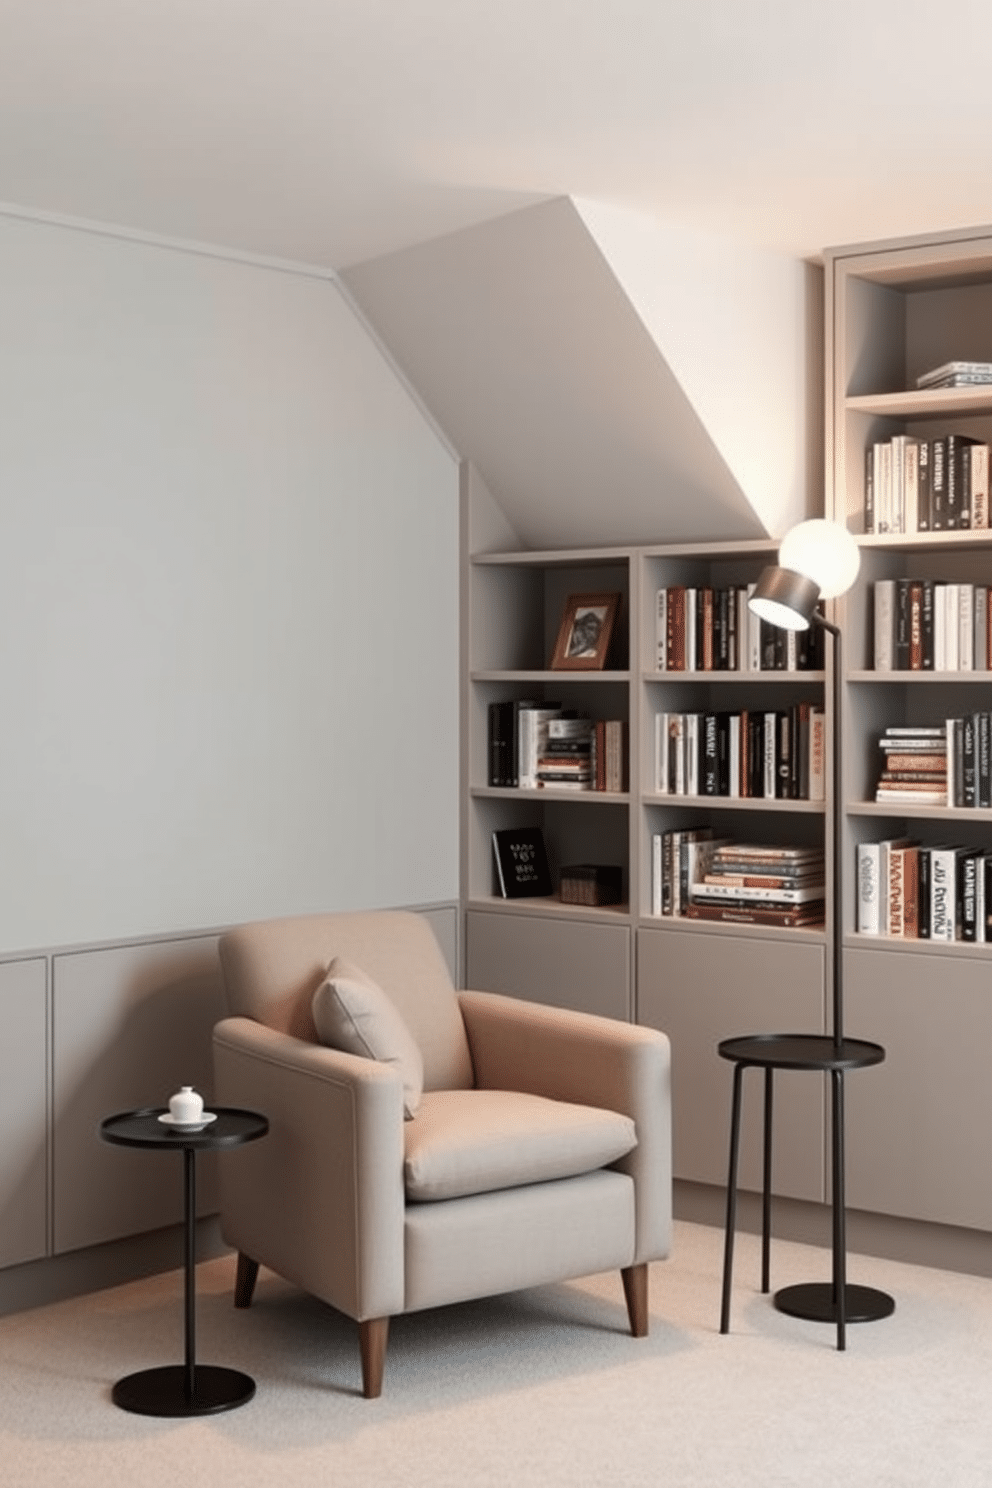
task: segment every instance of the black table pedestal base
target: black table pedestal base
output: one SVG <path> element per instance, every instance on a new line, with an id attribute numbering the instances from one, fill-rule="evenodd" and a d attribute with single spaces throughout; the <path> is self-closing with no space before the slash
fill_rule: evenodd
<path id="1" fill-rule="evenodd" d="M 114 1385 L 111 1395 L 116 1406 L 133 1413 L 159 1417 L 191 1417 L 217 1413 L 238 1407 L 251 1399 L 255 1393 L 255 1382 L 251 1377 L 237 1370 L 214 1366 L 196 1365 L 193 1392 L 189 1393 L 186 1367 L 182 1365 L 171 1365 L 141 1371 L 125 1377 Z"/>
<path id="2" fill-rule="evenodd" d="M 798 1284 L 781 1289 L 772 1296 L 776 1309 L 791 1316 L 813 1321 L 833 1324 L 837 1323 L 837 1306 L 835 1289 L 830 1282 Z M 853 1323 L 876 1321 L 892 1315 L 895 1309 L 895 1303 L 892 1297 L 882 1291 L 862 1285 L 847 1284 L 844 1293 L 846 1322 Z"/>

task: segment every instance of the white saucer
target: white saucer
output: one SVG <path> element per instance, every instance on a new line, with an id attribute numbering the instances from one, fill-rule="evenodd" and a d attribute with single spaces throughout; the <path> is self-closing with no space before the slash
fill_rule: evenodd
<path id="1" fill-rule="evenodd" d="M 192 1132 L 200 1130 L 217 1119 L 217 1113 L 204 1112 L 202 1118 L 194 1122 L 177 1122 L 169 1111 L 157 1117 L 160 1122 L 177 1130 Z"/>

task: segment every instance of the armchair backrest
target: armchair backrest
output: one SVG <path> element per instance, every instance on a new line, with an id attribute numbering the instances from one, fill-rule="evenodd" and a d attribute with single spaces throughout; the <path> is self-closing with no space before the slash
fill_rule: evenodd
<path id="1" fill-rule="evenodd" d="M 339 955 L 362 969 L 392 1000 L 406 1022 L 423 1055 L 425 1090 L 472 1088 L 474 1081 L 470 1052 L 458 1002 L 443 954 L 426 919 L 410 911 L 367 911 L 290 917 L 243 925 L 221 935 L 220 950 L 228 1008 L 232 1015 L 249 1017 L 274 1029 L 315 1043 L 317 1039 L 310 1003 L 333 958 Z"/>

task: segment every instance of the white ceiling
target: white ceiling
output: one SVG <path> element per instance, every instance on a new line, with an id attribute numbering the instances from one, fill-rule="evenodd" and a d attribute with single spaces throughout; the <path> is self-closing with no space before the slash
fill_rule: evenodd
<path id="1" fill-rule="evenodd" d="M 990 0 L 568 0 L 113 0 L 0 0 L 0 202 L 338 268 L 396 250 L 551 196 L 580 196 L 635 208 L 666 220 L 806 258 L 831 244 L 992 222 L 992 130 L 989 105 Z"/>

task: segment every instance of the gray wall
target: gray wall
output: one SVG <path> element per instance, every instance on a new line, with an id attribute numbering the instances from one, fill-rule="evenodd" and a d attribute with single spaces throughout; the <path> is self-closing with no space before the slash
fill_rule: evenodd
<path id="1" fill-rule="evenodd" d="M 9 215 L 0 217 L 0 588 L 0 952 L 176 931 L 307 909 L 448 901 L 457 897 L 457 466 L 333 281 L 313 274 Z"/>

